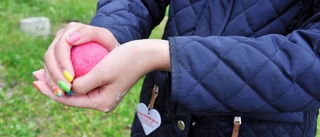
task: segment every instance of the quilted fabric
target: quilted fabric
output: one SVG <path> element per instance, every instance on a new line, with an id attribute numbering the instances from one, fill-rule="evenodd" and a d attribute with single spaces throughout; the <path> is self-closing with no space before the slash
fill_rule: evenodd
<path id="1" fill-rule="evenodd" d="M 233 121 L 233 116 L 242 116 L 242 123 L 239 136 L 291 136 L 315 136 L 317 115 L 319 106 L 320 72 L 319 51 L 320 41 L 320 1 L 316 0 L 211 0 L 148 0 L 144 1 L 128 0 L 99 0 L 96 16 L 92 20 L 91 24 L 109 29 L 121 43 L 136 39 L 147 38 L 152 30 L 162 19 L 165 13 L 166 6 L 170 3 L 169 17 L 163 38 L 169 40 L 170 45 L 171 73 L 157 71 L 147 75 L 141 93 L 141 101 L 147 104 L 150 100 L 150 92 L 154 83 L 160 86 L 160 92 L 154 107 L 161 113 L 163 124 L 149 136 L 231 136 Z M 132 128 L 132 136 L 144 136 L 139 121 L 135 118 Z M 187 128 L 181 132 L 176 125 L 177 120 L 184 120 Z"/>
<path id="2" fill-rule="evenodd" d="M 252 113 L 297 112 L 312 108 L 317 108 L 316 100 L 320 93 L 318 91 L 320 84 L 311 84 L 308 78 L 312 77 L 314 82 L 320 81 L 320 76 L 318 73 L 320 65 L 314 53 L 307 47 L 302 47 L 301 44 L 295 44 L 280 36 L 269 35 L 264 37 L 253 39 L 230 37 L 188 38 L 176 38 L 172 47 L 171 51 L 174 52 L 172 57 L 178 61 L 173 62 L 173 66 L 178 66 L 173 73 L 173 79 L 179 79 L 173 86 L 176 90 L 173 94 L 179 102 L 194 111 L 225 112 L 248 112 Z M 198 54 L 196 59 L 192 59 L 195 54 L 190 54 L 196 50 Z M 195 99 L 204 102 L 194 103 L 188 102 Z M 299 37 L 304 34 L 295 34 Z M 191 83 L 186 85 L 178 83 Z M 220 44 L 217 44 L 210 41 L 214 41 Z M 213 43 L 209 45 L 203 43 Z M 289 104 L 284 102 L 292 102 Z M 210 101 L 210 104 L 205 103 Z M 319 35 L 315 33 L 314 36 Z M 189 58 L 189 60 L 184 59 Z"/>

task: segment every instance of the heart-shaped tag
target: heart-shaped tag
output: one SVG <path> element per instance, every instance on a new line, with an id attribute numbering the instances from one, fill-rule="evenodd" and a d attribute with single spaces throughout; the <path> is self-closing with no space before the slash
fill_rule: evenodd
<path id="1" fill-rule="evenodd" d="M 139 105 L 137 107 L 137 114 L 141 124 L 142 124 L 143 129 L 146 135 L 148 135 L 160 126 L 161 122 L 161 118 L 160 115 L 158 111 L 154 109 L 152 109 L 149 111 L 147 107 L 144 103 L 139 103 Z"/>

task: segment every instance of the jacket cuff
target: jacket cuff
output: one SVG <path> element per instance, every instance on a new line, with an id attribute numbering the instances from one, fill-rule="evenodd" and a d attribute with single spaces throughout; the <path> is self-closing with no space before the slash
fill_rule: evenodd
<path id="1" fill-rule="evenodd" d="M 175 37 L 170 37 L 168 38 L 169 44 L 170 55 L 171 73 L 171 98 L 173 102 L 176 102 L 178 100 L 179 94 L 179 88 L 178 90 L 179 84 L 179 76 L 178 67 L 177 54 L 174 54 L 177 52 L 176 39 Z"/>

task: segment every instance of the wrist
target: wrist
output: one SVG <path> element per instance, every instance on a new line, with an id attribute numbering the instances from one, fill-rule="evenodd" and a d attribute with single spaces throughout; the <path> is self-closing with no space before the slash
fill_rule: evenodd
<path id="1" fill-rule="evenodd" d="M 145 74 L 155 70 L 170 71 L 170 60 L 169 47 L 169 43 L 167 40 L 149 39 L 146 39 L 142 40 L 137 40 L 129 42 L 131 46 L 130 46 L 134 52 L 137 58 L 136 58 L 138 65 L 143 67 L 141 69 L 145 71 Z"/>
<path id="2" fill-rule="evenodd" d="M 151 58 L 151 63 L 154 64 L 153 69 L 154 70 L 170 71 L 171 70 L 170 65 L 170 61 L 169 46 L 169 42 L 166 40 L 149 40 L 147 46 L 150 47 L 150 51 L 148 55 L 148 56 L 145 57 Z"/>

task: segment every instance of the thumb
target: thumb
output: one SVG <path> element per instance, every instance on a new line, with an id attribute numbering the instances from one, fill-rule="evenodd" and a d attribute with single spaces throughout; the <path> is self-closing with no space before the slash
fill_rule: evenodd
<path id="1" fill-rule="evenodd" d="M 105 88 L 109 88 L 104 90 L 105 91 L 115 90 L 121 92 L 127 91 L 129 89 L 147 72 L 148 72 L 148 68 L 145 67 L 145 60 L 141 58 L 138 53 L 134 51 L 135 46 L 126 45 L 122 45 L 117 47 L 105 56 L 86 74 L 82 76 L 75 79 L 72 84 L 72 91 L 75 93 L 84 94 L 89 92 L 104 85 Z"/>
<path id="2" fill-rule="evenodd" d="M 106 67 L 102 67 L 105 66 L 102 61 L 106 58 L 103 58 L 100 62 L 93 67 L 89 72 L 84 75 L 73 80 L 72 85 L 72 89 L 73 93 L 78 94 L 85 94 L 101 86 L 108 84 L 110 80 L 108 80 L 109 76 L 106 74 L 103 73 L 106 72 L 110 72 Z"/>

